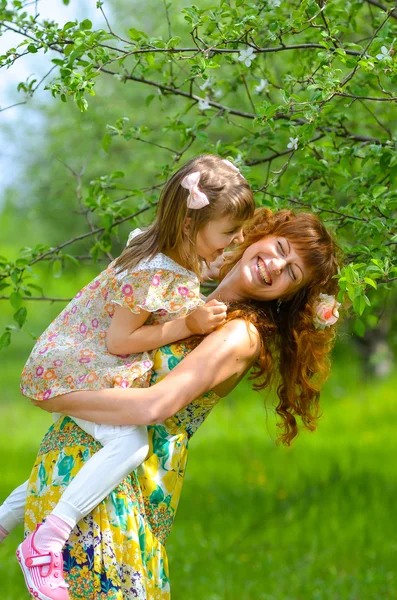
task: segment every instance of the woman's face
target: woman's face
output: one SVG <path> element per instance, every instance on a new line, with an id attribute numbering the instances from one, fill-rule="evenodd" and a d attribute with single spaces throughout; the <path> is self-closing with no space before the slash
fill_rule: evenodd
<path id="1" fill-rule="evenodd" d="M 241 258 L 239 283 L 242 287 L 241 291 L 245 297 L 265 301 L 280 299 L 286 299 L 292 296 L 309 281 L 310 274 L 302 259 L 294 248 L 293 244 L 285 237 L 277 235 L 269 235 L 248 247 Z"/>

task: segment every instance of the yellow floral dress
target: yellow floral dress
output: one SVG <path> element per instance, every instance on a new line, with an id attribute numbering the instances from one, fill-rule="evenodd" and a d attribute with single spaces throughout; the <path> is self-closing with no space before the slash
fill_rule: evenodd
<path id="1" fill-rule="evenodd" d="M 159 324 L 183 316 L 204 302 L 200 297 L 198 277 L 194 274 L 160 252 L 151 258 L 143 260 L 132 270 L 117 271 L 113 262 L 91 282 L 83 288 L 56 318 L 38 339 L 28 359 L 21 376 L 21 391 L 23 395 L 38 400 L 43 400 L 77 390 L 102 389 L 112 387 L 145 387 L 149 383 L 153 352 L 115 356 L 109 353 L 106 346 L 106 335 L 113 316 L 116 304 L 127 307 L 136 314 L 144 310 L 151 313 L 145 325 Z M 141 233 L 138 228 L 130 234 L 129 241 Z"/>
<path id="2" fill-rule="evenodd" d="M 170 590 L 167 557 L 164 545 L 174 520 L 183 484 L 189 440 L 220 399 L 214 392 L 209 392 L 195 401 L 161 424 L 148 427 L 150 448 L 147 460 L 127 478 L 74 529 L 64 550 L 64 569 L 71 600 L 170 600 Z M 82 466 L 100 446 L 68 417 L 63 417 L 49 429 L 43 440 L 30 478 L 25 516 L 26 535 L 52 511 L 66 487 Z M 194 343 L 183 343 L 164 347 L 155 352 L 151 384 L 162 378 L 194 347 Z"/>

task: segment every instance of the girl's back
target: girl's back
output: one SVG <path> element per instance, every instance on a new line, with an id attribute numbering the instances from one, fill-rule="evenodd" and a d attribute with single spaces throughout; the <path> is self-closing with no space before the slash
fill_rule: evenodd
<path id="1" fill-rule="evenodd" d="M 106 387 L 127 387 L 147 385 L 148 373 L 152 366 L 151 352 L 115 356 L 107 351 L 106 336 L 117 304 L 128 308 L 138 314 L 142 309 L 151 313 L 145 324 L 157 324 L 185 315 L 202 302 L 199 295 L 199 281 L 195 274 L 176 263 L 164 254 L 158 253 L 153 258 L 141 261 L 132 271 L 117 272 L 114 261 L 92 281 L 82 289 L 39 337 L 23 370 L 21 380 L 21 390 L 24 395 L 40 401 L 78 389 L 102 389 Z"/>

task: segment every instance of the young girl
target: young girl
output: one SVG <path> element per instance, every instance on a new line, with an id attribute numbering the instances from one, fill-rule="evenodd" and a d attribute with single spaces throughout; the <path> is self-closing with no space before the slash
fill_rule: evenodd
<path id="1" fill-rule="evenodd" d="M 108 387 L 147 387 L 152 366 L 151 351 L 161 346 L 188 337 L 194 333 L 208 333 L 225 320 L 226 306 L 217 300 L 200 307 L 199 282 L 202 265 L 214 261 L 230 245 L 242 241 L 242 223 L 254 213 L 253 197 L 249 185 L 233 164 L 214 155 L 203 155 L 189 161 L 167 183 L 161 195 L 155 222 L 145 231 L 134 231 L 124 252 L 78 294 L 39 338 L 22 372 L 21 390 L 24 395 L 36 400 L 44 400 L 73 391 L 102 389 Z M 86 464 L 67 489 L 51 514 L 36 532 L 33 545 L 31 535 L 20 546 L 17 552 L 29 591 L 38 598 L 64 600 L 68 595 L 60 568 L 62 548 L 72 529 L 132 471 L 145 459 L 148 449 L 146 427 L 101 425 L 75 418 L 77 424 L 104 446 Z M 25 483 L 9 497 L 0 509 L 0 531 L 4 536 L 20 521 L 25 498 Z"/>

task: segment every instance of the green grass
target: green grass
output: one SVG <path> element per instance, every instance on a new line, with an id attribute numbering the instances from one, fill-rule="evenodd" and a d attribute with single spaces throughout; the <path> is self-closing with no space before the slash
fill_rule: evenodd
<path id="1" fill-rule="evenodd" d="M 267 418 L 260 395 L 251 393 L 246 383 L 221 403 L 192 440 L 185 485 L 175 525 L 168 544 L 173 600 L 387 600 L 397 598 L 395 566 L 397 557 L 396 518 L 397 477 L 395 463 L 397 446 L 395 393 L 397 377 L 393 376 L 386 381 L 364 384 L 351 368 L 348 374 L 336 367 L 323 397 L 324 416 L 316 434 L 302 433 L 291 449 L 276 447 L 274 423 L 270 409 Z M 16 393 L 19 370 L 18 355 L 21 349 L 15 346 L 3 359 L 0 367 L 4 393 L 0 406 L 2 442 L 0 453 L 1 466 L 0 499 L 28 476 L 40 438 L 51 421 L 50 416 L 38 411 Z M 22 600 L 27 597 L 13 552 L 23 533 L 20 528 L 0 546 L 1 600 Z"/>
<path id="2" fill-rule="evenodd" d="M 397 487 L 395 460 L 397 446 L 395 432 L 395 379 L 365 387 L 351 381 L 343 394 L 341 389 L 342 373 L 335 373 L 324 397 L 324 417 L 316 434 L 302 434 L 290 450 L 275 447 L 264 425 L 263 408 L 245 387 L 224 402 L 192 444 L 186 484 L 176 526 L 169 543 L 174 599 L 249 600 L 380 600 L 397 598 L 397 584 L 395 572 L 397 553 L 395 502 Z M 269 431 L 274 432 L 273 422 L 269 416 Z"/>

